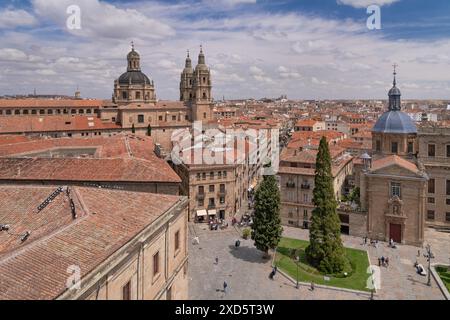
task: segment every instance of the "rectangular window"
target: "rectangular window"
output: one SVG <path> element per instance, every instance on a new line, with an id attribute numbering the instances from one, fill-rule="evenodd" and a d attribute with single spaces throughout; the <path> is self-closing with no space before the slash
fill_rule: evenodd
<path id="1" fill-rule="evenodd" d="M 427 213 L 427 220 L 434 220 L 435 218 L 435 211 L 433 210 L 428 210 Z"/>
<path id="2" fill-rule="evenodd" d="M 204 194 L 204 186 L 199 186 L 198 189 L 198 193 L 200 194 Z"/>
<path id="3" fill-rule="evenodd" d="M 303 216 L 306 221 L 308 218 L 308 210 L 305 209 L 303 213 Z"/>
<path id="4" fill-rule="evenodd" d="M 158 117 L 159 121 L 162 121 L 164 119 L 162 118 L 164 117 L 160 116 Z"/>
<path id="5" fill-rule="evenodd" d="M 214 192 L 215 188 L 215 186 L 213 185 L 209 185 L 209 192 Z"/>
<path id="6" fill-rule="evenodd" d="M 391 153 L 397 154 L 398 152 L 398 143 L 396 142 L 392 142 L 391 147 Z"/>
<path id="7" fill-rule="evenodd" d="M 153 276 L 155 276 L 159 274 L 160 270 L 159 267 L 160 269 L 159 262 L 159 252 L 157 252 L 153 257 Z"/>
<path id="8" fill-rule="evenodd" d="M 308 197 L 309 198 L 308 195 L 309 194 L 303 194 L 303 199 L 304 203 L 308 203 L 308 199 L 309 201 Z"/>
<path id="9" fill-rule="evenodd" d="M 413 153 L 413 142 L 408 142 L 407 151 L 410 155 L 411 154 Z"/>
<path id="10" fill-rule="evenodd" d="M 428 184 L 428 193 L 433 194 L 435 193 L 435 179 L 429 179 Z"/>
<path id="11" fill-rule="evenodd" d="M 131 300 L 131 283 L 129 280 L 122 288 L 122 300 Z"/>
<path id="12" fill-rule="evenodd" d="M 177 231 L 175 234 L 175 252 L 179 250 L 180 246 L 180 231 Z"/>
<path id="13" fill-rule="evenodd" d="M 202 180 L 206 180 L 206 173 L 202 173 Z"/>
<path id="14" fill-rule="evenodd" d="M 450 180 L 446 180 L 446 195 L 450 195 Z"/>
<path id="15" fill-rule="evenodd" d="M 446 212 L 446 221 L 449 222 L 450 222 L 450 212 Z"/>
<path id="16" fill-rule="evenodd" d="M 225 193 L 225 184 L 220 184 L 220 191 L 221 193 Z"/>
<path id="17" fill-rule="evenodd" d="M 428 197 L 428 203 L 433 204 L 435 203 L 435 198 L 431 197 Z"/>
<path id="18" fill-rule="evenodd" d="M 199 173 L 196 174 L 197 180 L 200 180 L 201 178 L 201 174 Z"/>
<path id="19" fill-rule="evenodd" d="M 203 207 L 204 205 L 204 200 L 203 199 L 199 199 L 198 202 L 198 207 Z"/>
<path id="20" fill-rule="evenodd" d="M 214 179 L 214 172 L 210 172 L 210 179 Z"/>
<path id="21" fill-rule="evenodd" d="M 446 201 L 446 205 L 450 205 L 450 198 L 447 198 Z"/>
<path id="22" fill-rule="evenodd" d="M 398 196 L 400 199 L 401 195 L 401 187 L 400 183 L 391 182 L 391 197 Z"/>
<path id="23" fill-rule="evenodd" d="M 428 144 L 428 156 L 431 157 L 435 157 L 435 144 Z"/>
<path id="24" fill-rule="evenodd" d="M 225 202 L 225 197 L 221 196 L 220 199 L 220 204 L 224 204 Z"/>
<path id="25" fill-rule="evenodd" d="M 136 92 L 136 100 L 140 100 L 141 98 L 141 93 L 140 92 Z"/>
<path id="26" fill-rule="evenodd" d="M 376 151 L 381 151 L 381 141 L 377 140 L 376 143 Z"/>
<path id="27" fill-rule="evenodd" d="M 446 157 L 450 157 L 450 145 L 447 145 L 446 148 Z"/>
<path id="28" fill-rule="evenodd" d="M 138 123 L 143 123 L 144 121 L 144 115 L 138 115 Z"/>
<path id="29" fill-rule="evenodd" d="M 173 115 L 172 117 L 172 121 L 176 121 L 176 116 Z"/>
<path id="30" fill-rule="evenodd" d="M 221 179 L 222 177 L 222 173 L 220 170 L 218 173 L 218 179 Z"/>
<path id="31" fill-rule="evenodd" d="M 223 171 L 223 177 L 226 178 L 227 176 L 227 172 L 225 171 Z"/>
<path id="32" fill-rule="evenodd" d="M 209 198 L 209 205 L 210 207 L 214 207 L 215 205 L 215 198 Z"/>

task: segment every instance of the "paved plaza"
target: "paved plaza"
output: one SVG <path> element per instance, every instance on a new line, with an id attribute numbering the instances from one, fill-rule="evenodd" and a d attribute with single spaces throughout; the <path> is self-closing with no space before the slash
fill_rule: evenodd
<path id="1" fill-rule="evenodd" d="M 255 248 L 252 240 L 241 240 L 241 245 L 237 250 L 234 246 L 235 241 L 240 238 L 240 234 L 233 226 L 225 230 L 213 231 L 208 230 L 206 225 L 190 224 L 189 269 L 189 300 L 204 300 L 219 299 L 234 300 L 251 299 L 260 300 L 271 299 L 294 300 L 319 300 L 323 299 L 354 300 L 369 300 L 369 295 L 335 289 L 320 288 L 316 287 L 312 292 L 307 285 L 296 289 L 295 284 L 278 273 L 273 281 L 268 278 L 271 271 L 271 261 L 262 258 L 262 253 Z M 378 265 L 378 257 L 382 256 L 389 257 L 391 266 L 381 268 L 382 283 L 381 288 L 375 298 L 394 300 L 405 299 L 410 300 L 445 299 L 433 278 L 431 287 L 427 286 L 427 278 L 416 274 L 413 264 L 417 260 L 426 267 L 426 260 L 423 256 L 424 249 L 411 246 L 400 246 L 396 249 L 388 248 L 387 243 L 379 243 L 378 248 L 363 245 L 363 239 L 349 236 L 342 236 L 345 246 L 368 251 L 372 264 Z M 450 255 L 450 234 L 437 232 L 431 229 L 426 231 L 426 243 L 430 243 L 435 257 L 433 263 L 449 263 Z M 284 227 L 284 236 L 299 239 L 308 239 L 308 230 Z M 200 244 L 193 244 L 192 239 L 196 236 L 200 239 Z M 228 285 L 227 293 L 223 293 L 223 286 L 224 280 Z M 218 256 L 218 265 L 214 260 Z M 420 257 L 416 256 L 420 249 Z"/>

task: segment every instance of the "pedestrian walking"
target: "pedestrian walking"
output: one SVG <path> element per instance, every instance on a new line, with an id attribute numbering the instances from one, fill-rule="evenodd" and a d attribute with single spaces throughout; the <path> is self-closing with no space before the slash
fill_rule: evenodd
<path id="1" fill-rule="evenodd" d="M 381 266 L 381 258 L 378 258 L 378 266 Z"/>
<path id="2" fill-rule="evenodd" d="M 227 294 L 227 290 L 228 284 L 225 282 L 227 281 L 224 281 L 223 286 L 224 290 L 223 288 L 225 294 L 226 292 Z"/>
<path id="3" fill-rule="evenodd" d="M 385 258 L 383 255 L 381 258 L 381 263 L 384 267 L 385 263 Z"/>
<path id="4" fill-rule="evenodd" d="M 364 245 L 367 245 L 367 236 L 365 236 L 364 239 Z"/>
<path id="5" fill-rule="evenodd" d="M 313 291 L 314 291 L 315 287 L 314 283 L 312 281 L 311 284 L 310 290 Z"/>
<path id="6" fill-rule="evenodd" d="M 390 266 L 389 265 L 389 258 L 387 257 L 386 256 L 385 261 L 386 267 Z"/>
<path id="7" fill-rule="evenodd" d="M 218 265 L 219 259 L 216 255 L 215 262 L 215 264 Z"/>

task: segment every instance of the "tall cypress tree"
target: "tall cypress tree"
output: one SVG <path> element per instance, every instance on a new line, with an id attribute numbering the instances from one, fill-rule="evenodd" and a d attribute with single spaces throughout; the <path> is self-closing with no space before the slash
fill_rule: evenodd
<path id="1" fill-rule="evenodd" d="M 316 161 L 315 180 L 315 186 L 313 192 L 313 202 L 315 206 L 312 212 L 310 231 L 310 243 L 306 250 L 306 255 L 310 263 L 317 267 L 321 272 L 329 274 L 340 273 L 349 267 L 340 235 L 340 220 L 336 210 L 337 204 L 334 193 L 333 180 L 331 168 L 331 158 L 326 138 L 322 137 L 320 143 Z"/>
<path id="2" fill-rule="evenodd" d="M 251 237 L 257 249 L 264 252 L 267 257 L 270 250 L 276 248 L 281 238 L 282 231 L 280 215 L 280 192 L 275 177 L 271 175 L 269 176 L 265 176 L 263 181 L 256 191 L 255 196 L 255 210 Z"/>

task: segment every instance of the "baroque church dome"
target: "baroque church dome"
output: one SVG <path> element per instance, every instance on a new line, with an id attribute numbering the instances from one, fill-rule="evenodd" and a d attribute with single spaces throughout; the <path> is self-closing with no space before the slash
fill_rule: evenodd
<path id="1" fill-rule="evenodd" d="M 405 113 L 401 111 L 401 94 L 400 90 L 396 86 L 396 73 L 394 68 L 394 77 L 393 86 L 390 90 L 388 94 L 389 98 L 389 107 L 388 111 L 383 114 L 378 120 L 372 130 L 372 132 L 387 133 L 395 133 L 404 134 L 417 133 L 417 129 L 416 126 L 410 117 Z"/>
<path id="2" fill-rule="evenodd" d="M 134 45 L 132 42 L 132 50 L 128 53 L 127 58 L 128 64 L 127 71 L 120 76 L 118 80 L 119 84 L 127 84 L 138 85 L 151 84 L 150 79 L 141 71 L 140 64 L 140 56 L 138 52 L 134 50 Z"/>

